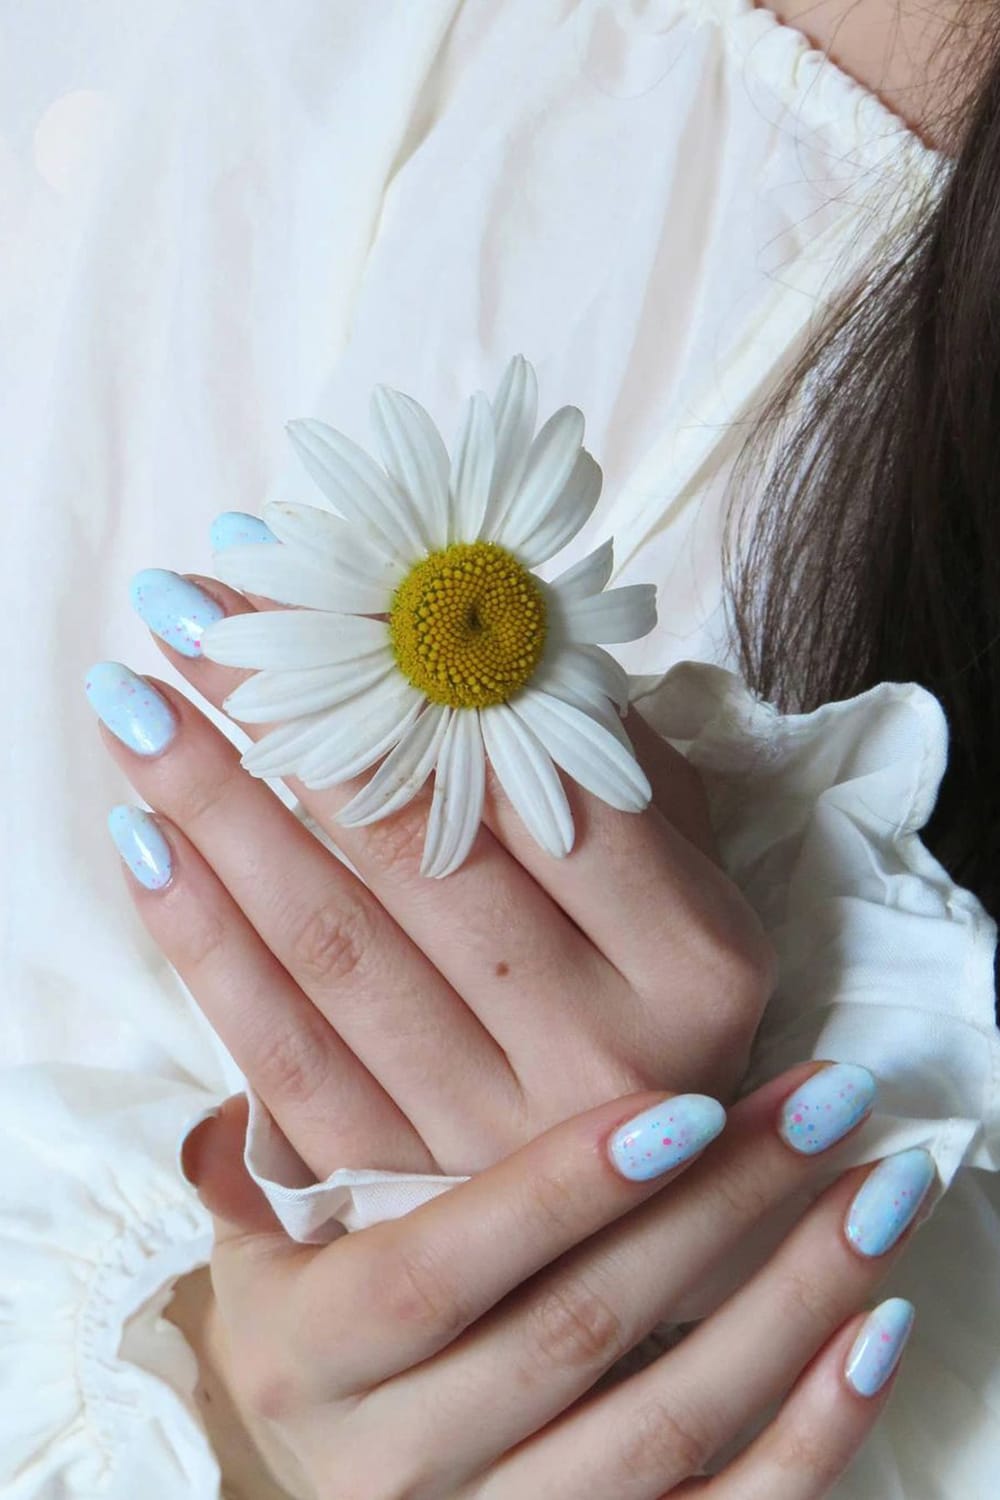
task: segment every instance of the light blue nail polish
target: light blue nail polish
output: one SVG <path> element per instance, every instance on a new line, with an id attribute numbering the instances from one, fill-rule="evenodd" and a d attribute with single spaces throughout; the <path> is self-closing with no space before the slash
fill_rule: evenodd
<path id="1" fill-rule="evenodd" d="M 212 523 L 210 530 L 210 544 L 213 551 L 220 551 L 235 545 L 244 545 L 252 543 L 276 543 L 278 539 L 263 520 L 250 514 L 236 511 L 222 512 Z"/>
<path id="2" fill-rule="evenodd" d="M 135 575 L 131 585 L 131 600 L 136 611 L 153 632 L 183 656 L 193 658 L 201 656 L 201 638 L 206 626 L 224 617 L 225 612 L 214 599 L 190 581 L 175 573 L 160 569 L 147 569 Z"/>
<path id="3" fill-rule="evenodd" d="M 857 1393 L 865 1397 L 872 1397 L 882 1389 L 896 1368 L 914 1324 L 915 1310 L 911 1303 L 901 1298 L 891 1298 L 874 1309 L 863 1325 L 850 1351 L 845 1366 L 846 1377 Z"/>
<path id="4" fill-rule="evenodd" d="M 108 818 L 108 828 L 119 852 L 132 874 L 148 890 L 159 890 L 168 884 L 172 874 L 172 862 L 169 847 L 151 813 L 123 803 L 111 809 Z"/>
<path id="5" fill-rule="evenodd" d="M 140 755 L 151 756 L 160 753 L 170 742 L 176 730 L 176 723 L 168 703 L 154 687 L 122 664 L 114 662 L 98 662 L 87 673 L 85 688 L 88 701 L 102 721 L 123 744 Z"/>
<path id="6" fill-rule="evenodd" d="M 727 1116 L 721 1104 L 710 1097 L 692 1094 L 674 1096 L 645 1111 L 618 1129 L 609 1141 L 609 1152 L 614 1165 L 621 1175 L 635 1181 L 649 1180 L 671 1170 L 700 1151 L 722 1131 Z"/>
<path id="7" fill-rule="evenodd" d="M 912 1221 L 935 1177 L 934 1162 L 927 1151 L 916 1148 L 886 1158 L 868 1176 L 853 1200 L 847 1214 L 846 1234 L 853 1247 L 864 1256 L 877 1257 L 890 1249 Z"/>
<path id="8" fill-rule="evenodd" d="M 865 1068 L 849 1064 L 836 1064 L 819 1070 L 787 1100 L 782 1110 L 779 1131 L 785 1142 L 798 1152 L 811 1155 L 824 1151 L 841 1139 L 862 1120 L 871 1109 L 876 1093 L 875 1080 Z"/>

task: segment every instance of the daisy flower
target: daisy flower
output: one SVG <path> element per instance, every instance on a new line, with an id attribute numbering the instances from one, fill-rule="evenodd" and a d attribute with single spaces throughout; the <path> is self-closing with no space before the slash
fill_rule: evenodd
<path id="1" fill-rule="evenodd" d="M 537 842 L 554 857 L 568 855 L 574 840 L 573 818 L 558 769 L 615 808 L 636 813 L 647 805 L 651 791 L 620 722 L 627 699 L 627 674 L 601 646 L 641 638 L 655 625 L 655 589 L 642 584 L 607 590 L 613 562 L 610 540 L 548 583 L 534 572 L 569 543 L 591 516 L 601 491 L 602 470 L 583 446 L 584 416 L 574 407 L 562 407 L 535 433 L 538 382 L 528 361 L 514 358 L 492 402 L 481 391 L 469 399 L 453 455 L 423 407 L 404 394 L 378 387 L 371 410 L 384 467 L 342 434 L 316 419 L 289 422 L 290 440 L 325 500 L 321 506 L 268 502 L 262 515 L 280 545 L 252 543 L 215 553 L 215 568 L 223 582 L 290 607 L 218 620 L 204 632 L 203 652 L 217 663 L 257 670 L 223 704 L 230 716 L 244 723 L 282 723 L 243 753 L 242 764 L 257 777 L 297 776 L 308 788 L 326 788 L 379 768 L 338 814 L 340 824 L 354 828 L 390 816 L 410 802 L 435 773 L 421 871 L 440 878 L 459 868 L 472 846 L 482 817 L 487 756 L 498 781 Z"/>

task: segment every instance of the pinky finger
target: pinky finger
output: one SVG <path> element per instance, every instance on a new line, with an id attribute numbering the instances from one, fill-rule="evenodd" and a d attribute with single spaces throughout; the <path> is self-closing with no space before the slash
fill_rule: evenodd
<path id="1" fill-rule="evenodd" d="M 671 1500 L 823 1500 L 861 1447 L 889 1398 L 893 1377 L 913 1325 L 914 1309 L 910 1303 L 896 1297 L 880 1304 L 864 1319 L 854 1319 L 838 1333 L 800 1378 L 776 1417 L 732 1463 L 714 1477 L 689 1480 L 669 1493 Z"/>

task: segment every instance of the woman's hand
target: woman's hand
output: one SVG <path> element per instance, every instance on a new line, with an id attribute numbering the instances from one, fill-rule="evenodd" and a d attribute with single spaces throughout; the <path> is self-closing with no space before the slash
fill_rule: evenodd
<path id="1" fill-rule="evenodd" d="M 865 1325 L 856 1315 L 882 1278 L 934 1175 L 928 1156 L 919 1151 L 846 1174 L 817 1201 L 761 1270 L 676 1347 L 640 1372 L 586 1397 L 600 1377 L 676 1307 L 690 1287 L 749 1233 L 760 1216 L 810 1184 L 812 1156 L 852 1130 L 873 1097 L 862 1069 L 798 1068 L 736 1106 L 723 1137 L 698 1155 L 723 1122 L 722 1109 L 703 1097 L 634 1095 L 562 1123 L 468 1183 L 407 1215 L 316 1249 L 288 1242 L 241 1165 L 246 1101 L 235 1098 L 187 1139 L 185 1167 L 217 1221 L 212 1274 L 229 1348 L 229 1378 L 265 1453 L 285 1455 L 284 1483 L 316 1500 L 577 1500 L 656 1500 L 667 1495 L 703 1496 L 705 1500 L 820 1500 L 878 1417 L 913 1313 L 896 1299 Z M 780 1399 L 785 1404 L 716 1478 L 694 1478 Z"/>
<path id="2" fill-rule="evenodd" d="M 656 799 L 644 815 L 619 814 L 575 787 L 569 789 L 579 836 L 573 855 L 559 862 L 540 852 L 495 786 L 488 799 L 488 821 L 465 867 L 440 883 L 417 873 L 427 807 L 423 797 L 386 823 L 348 831 L 334 817 L 356 788 L 314 791 L 288 781 L 311 815 L 360 871 L 366 885 L 335 859 L 261 783 L 242 771 L 236 750 L 191 703 L 170 688 L 105 665 L 90 673 L 90 698 L 113 731 L 105 742 L 136 788 L 159 814 L 170 869 L 153 878 L 155 891 L 131 881 L 141 917 L 290 1141 L 320 1179 L 344 1164 L 462 1174 L 492 1164 L 545 1128 L 593 1104 L 640 1088 L 699 1087 L 728 1097 L 740 1077 L 771 983 L 770 953 L 756 919 L 714 858 L 702 790 L 693 769 L 634 716 L 630 726 Z M 216 706 L 247 676 L 160 643 L 177 668 Z M 176 641 L 206 596 L 178 578 L 161 592 L 156 628 Z M 156 830 L 118 814 L 119 838 L 135 870 Z M 251 610 L 249 601 L 219 583 L 202 581 L 227 614 Z"/>

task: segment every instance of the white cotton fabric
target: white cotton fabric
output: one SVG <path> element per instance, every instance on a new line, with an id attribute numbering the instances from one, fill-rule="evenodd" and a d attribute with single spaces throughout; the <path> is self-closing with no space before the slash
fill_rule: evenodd
<path id="1" fill-rule="evenodd" d="M 177 1278 L 207 1261 L 210 1223 L 173 1163 L 183 1122 L 244 1082 L 135 918 L 103 822 L 129 788 L 103 752 L 80 689 L 86 667 L 104 656 L 172 676 L 128 609 L 127 580 L 137 567 L 207 568 L 213 515 L 311 495 L 281 430 L 289 416 L 320 416 L 368 444 L 367 390 L 379 381 L 413 393 L 451 434 L 467 390 L 493 387 L 509 355 L 520 350 L 537 365 L 545 408 L 578 404 L 606 483 L 594 520 L 552 568 L 561 571 L 614 530 L 618 582 L 656 581 L 662 588 L 658 631 L 618 654 L 635 675 L 674 669 L 643 707 L 700 765 L 726 858 L 779 946 L 782 980 L 756 1049 L 752 1082 L 811 1052 L 871 1064 L 881 1077 L 881 1106 L 858 1151 L 920 1141 L 933 1150 L 943 1184 L 969 1162 L 891 1282 L 920 1305 L 917 1332 L 887 1420 L 836 1495 L 844 1500 L 987 1500 L 994 1492 L 1000 1349 L 997 1045 L 990 1018 L 993 927 L 918 843 L 947 753 L 940 710 L 916 688 L 890 686 L 801 719 L 776 717 L 729 677 L 720 587 L 721 493 L 749 417 L 840 286 L 932 187 L 939 164 L 880 104 L 747 0 L 304 0 L 290 8 L 255 0 L 100 0 L 85 7 L 0 0 L 0 344 L 7 362 L 0 432 L 9 495 L 0 576 L 8 628 L 3 756 L 4 999 L 0 1032 L 0 1495 L 18 1500 L 217 1500 L 220 1478 L 192 1399 L 196 1370 L 185 1340 L 160 1316 Z M 452 1183 L 361 1172 L 315 1185 L 258 1109 L 248 1151 L 286 1225 L 310 1240 L 391 1215 Z"/>

